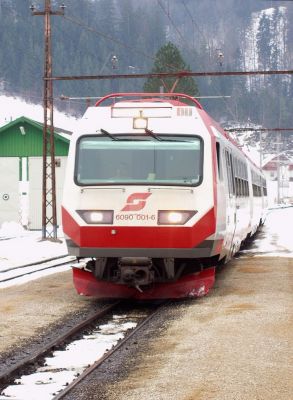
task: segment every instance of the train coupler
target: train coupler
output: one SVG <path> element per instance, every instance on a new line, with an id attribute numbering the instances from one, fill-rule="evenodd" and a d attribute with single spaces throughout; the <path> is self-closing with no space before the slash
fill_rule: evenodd
<path id="1" fill-rule="evenodd" d="M 150 258 L 142 257 L 124 257 L 119 260 L 118 265 L 118 283 L 122 284 L 126 284 L 131 287 L 140 288 L 137 290 L 141 291 L 140 286 L 148 285 L 154 281 L 154 271 L 151 270 L 152 266 L 152 261 Z"/>

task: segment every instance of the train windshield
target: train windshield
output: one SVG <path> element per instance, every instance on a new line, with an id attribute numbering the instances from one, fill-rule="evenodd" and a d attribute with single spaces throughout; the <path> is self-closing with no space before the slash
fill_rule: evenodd
<path id="1" fill-rule="evenodd" d="M 138 185 L 174 185 L 195 186 L 200 184 L 202 180 L 203 160 L 203 143 L 201 138 L 194 136 L 163 135 L 154 137 L 120 136 L 115 137 L 103 136 L 83 136 L 78 140 L 75 173 L 75 182 L 79 185 L 115 185 L 119 184 Z"/>

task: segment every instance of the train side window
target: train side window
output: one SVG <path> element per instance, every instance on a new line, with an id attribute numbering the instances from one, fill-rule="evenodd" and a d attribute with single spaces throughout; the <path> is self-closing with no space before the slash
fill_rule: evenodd
<path id="1" fill-rule="evenodd" d="M 240 178 L 240 196 L 243 197 L 244 197 L 244 182 L 242 178 Z"/>
<path id="2" fill-rule="evenodd" d="M 245 191 L 246 197 L 249 197 L 249 185 L 247 180 L 245 180 Z"/>
<path id="3" fill-rule="evenodd" d="M 230 165 L 229 154 L 227 150 L 226 149 L 225 154 L 226 168 L 227 176 L 228 186 L 229 196 L 231 196 L 232 192 L 231 186 L 231 182 Z"/>
<path id="4" fill-rule="evenodd" d="M 239 181 L 237 177 L 235 177 L 235 182 L 236 196 L 239 197 L 239 182 L 237 181 Z"/>
<path id="5" fill-rule="evenodd" d="M 229 193 L 229 195 L 231 198 L 234 193 L 235 195 L 235 187 L 233 170 L 232 165 L 232 158 L 228 150 L 225 150 L 226 167 L 227 173 L 228 187 Z"/>
<path id="6" fill-rule="evenodd" d="M 244 182 L 242 178 L 240 178 L 240 196 L 243 197 L 244 197 Z"/>
<path id="7" fill-rule="evenodd" d="M 218 176 L 220 181 L 222 181 L 222 173 L 221 162 L 221 158 L 220 143 L 218 142 L 216 142 L 216 150 L 217 160 Z"/>
<path id="8" fill-rule="evenodd" d="M 233 163 L 234 169 L 235 182 L 236 190 L 236 195 L 237 197 L 241 197 L 242 196 L 241 181 L 241 163 L 239 159 L 235 157 L 233 160 L 234 160 L 234 165 Z"/>
<path id="9" fill-rule="evenodd" d="M 234 172 L 234 164 L 233 160 L 234 160 L 231 154 L 230 153 L 230 158 L 231 174 L 232 190 L 232 192 L 235 196 L 235 180 L 234 175 L 235 177 Z"/>

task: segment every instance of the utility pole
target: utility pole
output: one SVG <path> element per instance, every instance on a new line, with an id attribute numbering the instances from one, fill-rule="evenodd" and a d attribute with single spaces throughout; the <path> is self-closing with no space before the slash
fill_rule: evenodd
<path id="1" fill-rule="evenodd" d="M 44 82 L 43 103 L 44 113 L 43 136 L 43 163 L 42 186 L 42 240 L 48 239 L 57 240 L 57 224 L 56 201 L 55 157 L 54 131 L 53 112 L 53 83 L 51 79 L 52 77 L 52 56 L 51 33 L 51 15 L 64 15 L 64 4 L 61 5 L 61 11 L 52 11 L 51 6 L 51 0 L 45 0 L 44 11 L 36 11 L 36 10 L 33 4 L 30 8 L 33 16 L 44 16 L 44 40 L 45 44 L 44 61 Z"/>
<path id="2" fill-rule="evenodd" d="M 263 147 L 262 142 L 262 133 L 263 132 L 259 131 L 259 140 L 260 154 L 259 153 L 260 157 L 260 170 L 262 170 L 262 145 Z"/>

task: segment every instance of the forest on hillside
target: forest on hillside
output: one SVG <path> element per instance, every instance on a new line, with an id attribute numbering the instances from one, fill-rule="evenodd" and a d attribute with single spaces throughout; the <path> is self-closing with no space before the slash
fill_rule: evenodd
<path id="1" fill-rule="evenodd" d="M 57 9 L 63 2 L 66 6 L 64 17 L 58 16 L 52 17 L 53 63 L 53 75 L 90 75 L 120 73 L 146 73 L 151 71 L 155 61 L 155 55 L 162 46 L 169 42 L 175 44 L 191 71 L 204 71 L 292 69 L 293 61 L 293 3 L 279 1 L 253 0 L 66 0 L 52 0 L 52 8 Z M 201 96 L 228 96 L 224 98 L 201 100 L 213 117 L 225 124 L 257 124 L 268 127 L 293 127 L 293 80 L 290 75 L 278 76 L 198 78 L 196 82 Z M 43 17 L 32 16 L 30 10 L 31 0 L 0 0 L 0 93 L 18 95 L 32 102 L 40 103 L 42 99 L 43 53 Z M 69 113 L 82 113 L 86 103 L 82 100 L 66 102 L 58 100 L 61 95 L 73 97 L 88 97 L 101 96 L 113 91 L 142 91 L 146 80 L 129 80 L 62 82 L 54 83 L 55 104 Z M 32 1 L 37 9 L 43 10 L 44 0 Z M 117 64 L 113 69 L 112 56 L 117 57 Z"/>

